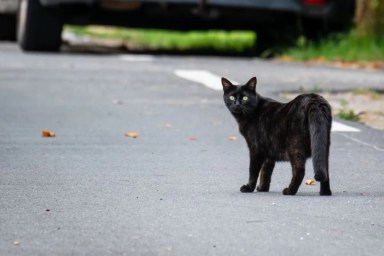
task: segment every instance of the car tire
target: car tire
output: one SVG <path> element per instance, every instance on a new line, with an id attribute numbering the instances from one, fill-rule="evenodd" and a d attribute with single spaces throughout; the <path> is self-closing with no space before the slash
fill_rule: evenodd
<path id="1" fill-rule="evenodd" d="M 20 48 L 25 51 L 49 51 L 54 52 L 60 50 L 61 40 L 61 35 L 63 27 L 62 19 L 59 10 L 55 8 L 46 7 L 42 6 L 39 0 L 21 0 L 18 13 L 17 32 L 17 37 Z"/>
<path id="2" fill-rule="evenodd" d="M 16 15 L 10 15 L 0 14 L 0 40 L 13 41 L 17 40 L 16 39 Z"/>

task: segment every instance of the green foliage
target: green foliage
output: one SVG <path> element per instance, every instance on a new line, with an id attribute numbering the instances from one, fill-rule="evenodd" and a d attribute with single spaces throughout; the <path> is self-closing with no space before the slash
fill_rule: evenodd
<path id="1" fill-rule="evenodd" d="M 349 109 L 348 108 L 348 103 L 345 101 L 344 100 L 341 104 L 342 106 L 341 110 L 338 112 L 336 116 L 342 119 L 352 121 L 358 122 L 360 119 L 359 115 L 354 112 L 353 110 Z"/>
<path id="2" fill-rule="evenodd" d="M 367 61 L 384 60 L 384 36 L 359 36 L 354 32 L 346 34 L 337 34 L 325 39 L 318 43 L 308 41 L 302 36 L 297 39 L 296 47 L 289 49 L 285 54 L 291 58 L 297 60 L 306 60 L 322 58 L 329 61 L 343 60 L 344 61 Z"/>
<path id="3" fill-rule="evenodd" d="M 254 32 L 250 31 L 234 31 L 228 32 L 215 30 L 203 31 L 192 31 L 184 32 L 153 29 L 129 29 L 123 28 L 101 27 L 66 26 L 66 29 L 74 33 L 81 35 L 85 35 L 93 37 L 108 39 L 121 39 L 128 42 L 132 45 L 136 45 L 145 48 L 160 50 L 212 50 L 220 52 L 225 52 L 227 51 L 240 53 L 249 51 L 254 47 L 256 36 Z"/>
<path id="4" fill-rule="evenodd" d="M 344 110 L 340 111 L 337 115 L 337 117 L 338 117 L 345 120 L 354 121 L 358 122 L 360 119 L 358 115 L 353 112 L 355 111 L 351 110 Z"/>
<path id="5" fill-rule="evenodd" d="M 356 89 L 351 92 L 355 95 L 363 95 L 368 97 L 373 100 L 378 100 L 382 98 L 382 94 L 376 91 L 367 89 Z"/>
<path id="6" fill-rule="evenodd" d="M 321 87 L 316 84 L 314 84 L 312 88 L 311 88 L 309 92 L 311 93 L 315 93 L 318 94 L 322 92 L 322 91 Z"/>

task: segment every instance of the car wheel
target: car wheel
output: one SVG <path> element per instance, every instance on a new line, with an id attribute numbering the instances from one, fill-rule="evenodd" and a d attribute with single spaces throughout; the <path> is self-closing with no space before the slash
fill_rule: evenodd
<path id="1" fill-rule="evenodd" d="M 63 27 L 63 22 L 59 10 L 55 8 L 51 8 L 42 6 L 39 0 L 21 0 L 18 14 L 17 35 L 19 46 L 25 51 L 58 51 L 61 44 L 61 34 Z"/>
<path id="2" fill-rule="evenodd" d="M 16 19 L 15 15 L 1 15 L 0 13 L 0 40 L 4 40 L 15 41 L 16 37 Z"/>

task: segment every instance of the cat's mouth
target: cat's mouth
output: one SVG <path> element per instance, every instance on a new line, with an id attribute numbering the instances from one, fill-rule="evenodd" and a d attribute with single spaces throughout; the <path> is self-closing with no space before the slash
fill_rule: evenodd
<path id="1" fill-rule="evenodd" d="M 231 114 L 232 113 L 238 115 L 248 116 L 251 115 L 252 111 L 252 109 L 251 108 L 247 108 L 243 106 L 236 106 L 234 105 L 230 107 Z"/>
<path id="2" fill-rule="evenodd" d="M 230 109 L 232 113 L 239 114 L 244 114 L 244 113 L 243 109 L 239 106 L 234 106 L 236 105 L 232 106 L 231 105 Z"/>

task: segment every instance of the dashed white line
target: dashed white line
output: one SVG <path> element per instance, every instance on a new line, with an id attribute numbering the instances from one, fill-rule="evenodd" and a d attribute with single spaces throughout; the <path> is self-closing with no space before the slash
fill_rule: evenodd
<path id="1" fill-rule="evenodd" d="M 207 87 L 214 90 L 218 91 L 222 91 L 222 86 L 220 81 L 221 77 L 210 72 L 205 70 L 175 70 L 174 73 L 177 76 L 187 80 L 202 84 Z M 346 125 L 339 122 L 333 121 L 332 126 L 332 132 L 360 132 L 360 130 L 351 126 Z M 238 84 L 238 83 L 232 80 L 230 80 L 234 83 Z"/>

